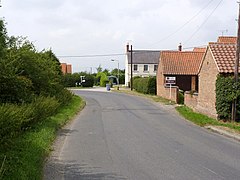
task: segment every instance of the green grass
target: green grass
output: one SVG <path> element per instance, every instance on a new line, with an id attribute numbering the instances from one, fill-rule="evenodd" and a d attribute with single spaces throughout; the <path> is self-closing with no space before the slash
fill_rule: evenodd
<path id="1" fill-rule="evenodd" d="M 45 159 L 51 151 L 51 147 L 56 135 L 57 130 L 60 128 L 75 116 L 85 105 L 85 103 L 80 97 L 74 96 L 73 100 L 68 106 L 62 107 L 56 115 L 49 118 L 42 122 L 38 124 L 34 127 L 11 141 L 10 144 L 0 148 L 0 179 L 8 180 L 16 179 L 21 180 L 34 179 L 38 180 L 42 179 L 42 172 Z"/>
<path id="2" fill-rule="evenodd" d="M 194 112 L 192 109 L 185 106 L 180 106 L 176 107 L 176 109 L 184 118 L 200 126 L 206 126 L 210 125 L 215 126 L 221 126 L 226 127 L 240 133 L 240 123 L 234 123 L 219 121 L 202 114 Z M 156 102 L 159 102 L 166 105 L 173 105 L 177 103 L 174 103 L 174 102 L 159 96 L 153 95 L 144 94 L 136 92 L 135 90 L 131 91 L 127 88 L 121 88 L 120 91 L 115 91 L 117 92 L 121 92 L 133 95 L 141 96 L 144 97 L 149 98 Z"/>
<path id="3" fill-rule="evenodd" d="M 215 126 L 220 126 L 227 127 L 234 130 L 238 132 L 240 132 L 240 123 L 234 123 L 219 121 L 215 119 L 214 119 L 202 114 L 194 112 L 193 110 L 185 106 L 178 106 L 180 107 L 176 107 L 176 110 L 185 118 L 190 121 L 191 121 L 196 124 L 202 126 L 212 125 Z"/>

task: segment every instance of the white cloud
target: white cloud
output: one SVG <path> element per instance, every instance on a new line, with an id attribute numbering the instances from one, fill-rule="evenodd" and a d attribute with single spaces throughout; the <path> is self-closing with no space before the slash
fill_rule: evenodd
<path id="1" fill-rule="evenodd" d="M 164 0 L 123 0 L 119 1 L 107 0 L 34 0 L 7 0 L 2 2 L 3 7 L 1 9 L 0 16 L 4 16 L 8 24 L 7 28 L 10 35 L 19 35 L 28 36 L 30 41 L 34 41 L 36 46 L 40 49 L 51 47 L 54 52 L 58 55 L 74 55 L 124 53 L 125 49 L 125 44 L 128 40 L 132 40 L 133 48 L 148 49 L 172 49 L 176 48 L 179 42 L 184 43 L 200 26 L 206 19 L 220 0 L 213 0 L 205 10 L 204 10 L 177 32 L 176 31 L 186 23 L 210 1 L 190 0 L 174 0 L 170 1 Z M 227 35 L 236 35 L 236 22 L 238 7 L 236 1 L 223 1 L 215 12 L 187 44 L 187 46 L 206 44 L 209 41 L 216 40 L 217 36 L 221 34 L 220 30 L 224 29 L 228 29 Z M 110 57 L 100 57 L 102 58 L 72 59 L 65 59 L 68 63 L 72 63 L 74 67 L 97 66 L 101 63 L 105 69 L 113 67 L 115 63 L 109 63 Z M 121 61 L 120 66 L 124 68 L 124 56 L 116 57 Z"/>

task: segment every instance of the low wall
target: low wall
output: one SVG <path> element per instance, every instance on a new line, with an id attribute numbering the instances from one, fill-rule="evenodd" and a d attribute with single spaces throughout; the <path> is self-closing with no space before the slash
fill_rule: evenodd
<path id="1" fill-rule="evenodd" d="M 196 109 L 198 101 L 198 93 L 192 93 L 188 91 L 187 90 L 184 94 L 184 104 L 189 107 L 193 109 Z"/>
<path id="2" fill-rule="evenodd" d="M 177 103 L 178 101 L 178 96 L 179 88 L 176 86 L 172 87 L 171 88 L 171 94 L 170 91 L 170 87 L 163 87 L 159 90 L 157 95 L 158 95 L 164 98 L 168 99 Z"/>

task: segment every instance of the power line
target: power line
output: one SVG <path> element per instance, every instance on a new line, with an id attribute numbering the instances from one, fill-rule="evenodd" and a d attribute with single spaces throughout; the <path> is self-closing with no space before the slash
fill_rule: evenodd
<path id="1" fill-rule="evenodd" d="M 194 19 L 204 10 L 215 0 L 211 0 L 199 11 L 191 18 L 184 24 L 177 29 L 177 30 L 163 38 L 159 41 L 152 44 L 152 45 L 157 44 L 160 42 L 164 41 L 171 37 L 181 30 Z"/>
<path id="2" fill-rule="evenodd" d="M 59 58 L 87 58 L 102 57 L 117 56 L 124 56 L 128 54 L 126 53 L 119 53 L 115 54 L 104 54 L 88 55 L 66 55 L 56 56 Z M 141 54 L 161 51 L 165 51 L 166 50 L 133 50 L 133 53 L 136 54 Z M 182 48 L 185 49 L 192 49 L 198 47 L 205 47 L 205 45 L 200 45 L 202 46 L 197 46 Z M 175 51 L 178 49 L 169 49 L 167 51 Z"/>
<path id="3" fill-rule="evenodd" d="M 56 57 L 63 58 L 87 58 L 102 57 L 117 56 L 123 56 L 127 54 L 123 53 L 119 53 L 117 54 L 102 54 L 88 55 L 64 55 L 58 56 Z"/>
<path id="4" fill-rule="evenodd" d="M 202 27 L 210 18 L 212 15 L 220 5 L 221 4 L 223 0 L 220 0 L 220 1 L 210 14 L 208 16 L 205 20 L 206 21 L 202 21 L 204 22 L 199 26 L 197 30 L 193 32 L 191 36 L 185 41 L 185 44 L 189 42 L 193 37 Z"/>

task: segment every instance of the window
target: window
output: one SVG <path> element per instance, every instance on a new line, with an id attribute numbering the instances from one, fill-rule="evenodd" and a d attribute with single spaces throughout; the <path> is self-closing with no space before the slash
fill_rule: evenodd
<path id="1" fill-rule="evenodd" d="M 137 71 L 138 71 L 138 65 L 134 65 L 134 69 L 132 70 Z"/>
<path id="2" fill-rule="evenodd" d="M 148 71 L 148 65 L 144 65 L 144 71 Z"/>
<path id="3" fill-rule="evenodd" d="M 157 71 L 158 67 L 158 65 L 154 65 L 154 72 Z"/>

